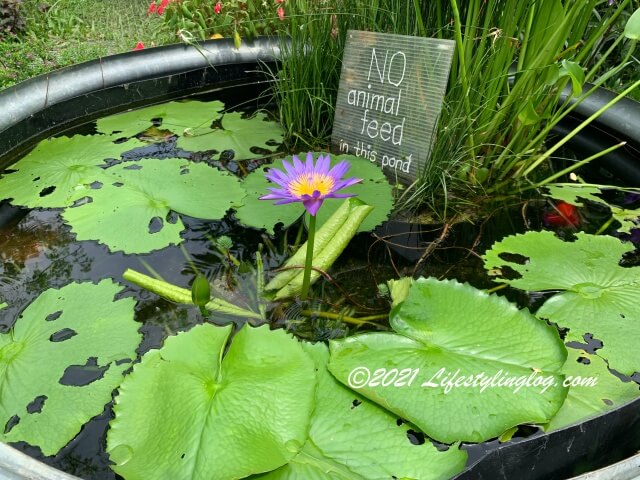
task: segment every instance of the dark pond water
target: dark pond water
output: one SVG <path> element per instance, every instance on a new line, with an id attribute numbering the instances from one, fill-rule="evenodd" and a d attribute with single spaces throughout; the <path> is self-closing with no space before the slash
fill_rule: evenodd
<path id="1" fill-rule="evenodd" d="M 144 339 L 136 352 L 141 355 L 150 349 L 160 347 L 167 336 L 201 323 L 204 319 L 196 308 L 177 305 L 123 281 L 122 274 L 128 267 L 146 273 L 149 266 L 166 281 L 188 288 L 194 276 L 191 262 L 217 287 L 236 302 L 255 307 L 254 272 L 248 267 L 260 245 L 264 245 L 263 258 L 266 270 L 277 268 L 285 258 L 284 247 L 297 233 L 299 225 L 293 225 L 288 233 L 277 229 L 275 237 L 239 225 L 232 212 L 220 221 L 207 221 L 181 216 L 186 228 L 183 245 L 191 259 L 186 258 L 182 248 L 173 246 L 144 255 L 113 253 L 96 241 L 75 241 L 74 235 L 62 220 L 60 210 L 16 209 L 5 202 L 0 205 L 0 303 L 7 302 L 9 306 L 0 312 L 0 330 L 7 332 L 23 309 L 47 288 L 61 287 L 72 281 L 97 281 L 110 277 L 126 285 L 120 296 L 137 299 L 135 318 Z M 316 291 L 318 308 L 344 308 L 359 316 L 383 313 L 388 309 L 386 300 L 378 295 L 378 285 L 388 279 L 404 275 L 452 278 L 486 289 L 495 286 L 486 275 L 479 257 L 495 240 L 511 234 L 541 228 L 545 199 L 529 199 L 526 204 L 518 202 L 496 208 L 485 220 L 448 226 L 409 224 L 399 220 L 389 221 L 372 233 L 358 234 L 331 270 L 332 280 Z M 105 435 L 112 412 L 109 404 L 102 413 L 87 424 L 76 438 L 54 457 L 43 457 L 38 449 L 22 443 L 14 444 L 21 450 L 57 468 L 87 479 L 119 479 L 109 468 L 109 461 L 105 453 Z M 336 321 L 316 318 L 302 324 L 290 321 L 301 307 L 295 303 L 282 308 L 276 305 L 270 312 L 270 321 L 276 326 L 285 327 L 301 337 L 319 340 L 342 336 L 354 331 L 355 327 Z M 232 160 L 213 161 L 207 156 L 193 157 L 190 153 L 176 149 L 175 143 L 170 142 L 145 147 L 124 156 L 124 161 L 134 161 L 143 154 L 148 158 L 184 157 L 208 163 L 240 175 L 257 167 L 268 160 L 245 162 L 241 168 Z M 233 269 L 226 256 L 213 246 L 210 239 L 228 236 L 234 244 L 229 252 L 241 262 L 240 273 L 231 274 Z M 528 296 L 516 290 L 504 289 L 501 293 L 522 306 L 536 307 L 544 299 L 540 296 Z M 464 446 L 470 451 L 470 464 L 486 451 L 498 447 L 498 441 L 476 446 Z M 539 433 L 534 429 L 523 428 L 514 436 L 514 441 Z M 421 433 L 413 432 L 407 440 L 417 444 L 425 441 Z M 238 321 L 237 318 L 215 315 L 215 322 Z M 589 213 L 594 225 L 600 224 L 598 209 Z M 77 130 L 82 133 L 92 133 L 95 124 L 89 124 Z"/>

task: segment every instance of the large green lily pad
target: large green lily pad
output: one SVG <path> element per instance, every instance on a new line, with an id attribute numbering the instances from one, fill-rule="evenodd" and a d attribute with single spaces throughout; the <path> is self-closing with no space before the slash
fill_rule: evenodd
<path id="1" fill-rule="evenodd" d="M 536 314 L 568 329 L 566 340 L 581 341 L 588 332 L 605 344 L 597 353 L 607 360 L 611 368 L 628 375 L 640 370 L 640 351 L 637 347 L 637 340 L 640 336 L 640 268 L 622 268 L 618 263 L 623 254 L 634 249 L 633 245 L 624 243 L 613 237 L 578 233 L 575 242 L 565 242 L 554 236 L 552 232 L 529 232 L 523 235 L 510 236 L 497 243 L 484 255 L 485 267 L 495 274 L 507 266 L 519 273 L 521 278 L 501 280 L 517 288 L 529 291 L 565 290 L 547 300 Z M 509 257 L 515 253 L 519 258 Z"/>
<path id="2" fill-rule="evenodd" d="M 238 112 L 225 113 L 221 120 L 221 128 L 196 129 L 185 132 L 178 141 L 178 146 L 189 151 L 203 151 L 215 149 L 219 152 L 231 149 L 234 153 L 233 160 L 241 160 L 258 158 L 269 152 L 273 151 L 274 146 L 282 142 L 283 132 L 279 124 L 272 121 L 268 121 L 266 115 L 259 113 L 250 118 L 243 118 L 242 114 Z M 250 151 L 257 146 L 261 151 Z"/>
<path id="3" fill-rule="evenodd" d="M 133 321 L 135 301 L 131 298 L 114 301 L 114 297 L 122 288 L 110 280 L 104 280 L 96 285 L 89 283 L 72 283 L 60 289 L 48 289 L 26 308 L 10 333 L 0 335 L 0 421 L 7 426 L 19 419 L 18 423 L 10 429 L 6 427 L 0 439 L 5 442 L 25 441 L 40 448 L 45 455 L 54 455 L 79 432 L 83 424 L 103 411 L 105 404 L 110 401 L 112 392 L 122 380 L 122 372 L 130 366 L 127 362 L 116 365 L 118 361 L 134 359 L 141 336 L 137 331 L 139 325 Z M 63 379 L 66 370 L 72 366 L 86 373 L 106 371 L 91 383 L 76 386 Z M 96 359 L 93 366 L 88 363 L 88 359 Z"/>
<path id="4" fill-rule="evenodd" d="M 562 370 L 566 377 L 566 382 L 573 382 L 574 386 L 571 386 L 564 404 L 545 429 L 550 432 L 582 421 L 618 407 L 628 402 L 640 397 L 640 386 L 632 381 L 624 382 L 609 371 L 605 361 L 596 355 L 592 355 L 577 349 L 569 348 L 567 360 Z"/>
<path id="5" fill-rule="evenodd" d="M 272 472 L 251 478 L 268 480 L 295 479 L 316 480 L 379 480 L 397 478 L 428 480 L 450 478 L 464 468 L 467 455 L 454 446 L 441 453 L 428 441 L 420 445 L 411 444 L 407 434 L 412 428 L 405 424 L 398 424 L 396 417 L 336 381 L 327 370 L 328 351 L 325 345 L 320 343 L 315 345 L 304 344 L 305 349 L 315 361 L 318 379 L 314 409 L 307 440 L 288 464 Z"/>
<path id="6" fill-rule="evenodd" d="M 560 370 L 566 357 L 566 351 L 556 330 L 501 297 L 489 295 L 466 284 L 432 279 L 419 279 L 412 284 L 407 299 L 391 312 L 391 324 L 396 333 L 373 333 L 354 336 L 332 342 L 329 369 L 343 384 L 360 387 L 359 393 L 413 423 L 432 438 L 447 443 L 458 441 L 480 442 L 498 436 L 511 427 L 526 423 L 547 423 L 562 405 L 567 391 L 562 385 Z M 385 379 L 393 381 L 387 386 L 369 383 L 377 378 L 377 372 L 408 371 L 416 375 L 411 383 L 407 377 L 396 387 L 393 373 Z"/>
<path id="7" fill-rule="evenodd" d="M 73 203 L 72 197 L 77 188 L 83 188 L 104 177 L 104 170 L 99 166 L 106 166 L 105 159 L 110 158 L 119 159 L 122 153 L 141 144 L 134 139 L 123 143 L 113 143 L 115 138 L 102 135 L 90 136 L 77 135 L 72 137 L 58 137 L 42 141 L 36 148 L 10 168 L 18 171 L 2 176 L 0 180 L 1 198 L 12 198 L 12 204 L 33 208 L 63 208 Z"/>
<path id="8" fill-rule="evenodd" d="M 613 237 L 591 235 L 579 232 L 575 241 L 566 243 L 549 231 L 540 231 L 517 235 L 509 236 L 495 243 L 484 255 L 485 268 L 489 270 L 491 275 L 501 276 L 501 267 L 507 266 L 518 273 L 520 277 L 511 279 L 500 278 L 500 281 L 507 283 L 513 287 L 528 291 L 535 291 L 569 289 L 577 285 L 592 283 L 604 286 L 623 285 L 634 278 L 640 278 L 640 272 L 636 273 L 636 269 L 626 269 L 618 266 L 618 262 L 624 254 L 634 249 L 632 244 L 626 244 Z"/>
<path id="9" fill-rule="evenodd" d="M 285 172 L 281 159 L 270 165 L 259 168 L 246 177 L 243 185 L 247 193 L 242 206 L 235 215 L 244 225 L 256 228 L 264 229 L 273 234 L 275 226 L 280 223 L 287 227 L 296 221 L 304 213 L 304 208 L 301 203 L 274 205 L 274 201 L 258 200 L 269 192 L 268 187 L 278 187 L 266 179 L 265 174 L 269 168 L 278 168 Z M 374 207 L 373 211 L 362 223 L 358 229 L 359 232 L 370 231 L 387 219 L 393 207 L 393 189 L 379 167 L 364 159 L 350 155 L 332 156 L 331 167 L 344 159 L 351 163 L 351 167 L 344 178 L 354 177 L 363 179 L 362 184 L 357 184 L 340 191 L 339 193 L 352 193 L 365 203 Z M 317 214 L 318 227 L 322 225 L 339 207 L 342 203 L 340 199 L 326 199 Z M 320 154 L 316 153 L 314 157 L 314 163 Z M 287 161 L 291 162 L 291 157 L 286 157 Z M 300 157 L 303 162 L 305 157 Z"/>
<path id="10" fill-rule="evenodd" d="M 261 157 L 263 153 L 252 152 L 251 149 L 257 147 L 263 151 L 272 151 L 274 144 L 282 143 L 283 131 L 277 122 L 267 121 L 266 115 L 259 113 L 250 118 L 244 118 L 240 112 L 223 113 L 224 104 L 218 101 L 204 102 L 189 100 L 191 101 L 176 101 L 110 116 L 97 121 L 98 131 L 111 134 L 117 132 L 120 136 L 129 137 L 144 131 L 153 125 L 152 120 L 160 122 L 160 128 L 171 131 L 179 136 L 178 147 L 193 152 L 213 150 L 220 152 L 233 149 L 235 161 Z"/>
<path id="11" fill-rule="evenodd" d="M 119 137 L 129 137 L 144 131 L 153 125 L 153 121 L 160 121 L 161 128 L 170 130 L 177 135 L 183 135 L 186 129 L 197 130 L 208 129 L 213 121 L 221 117 L 221 112 L 224 108 L 224 104 L 219 101 L 204 102 L 191 100 L 192 101 L 174 101 L 121 113 L 102 118 L 96 122 L 98 131 L 107 134 L 117 133 Z"/>
<path id="12" fill-rule="evenodd" d="M 156 478 L 225 480 L 273 470 L 289 462 L 306 439 L 315 388 L 314 364 L 298 342 L 281 330 L 271 331 L 268 326 L 256 328 L 245 326 L 236 334 L 228 351 L 224 354 L 232 328 L 202 324 L 168 339 L 162 349 L 148 352 L 121 385 L 114 409 L 115 416 L 107 436 L 107 452 L 115 463 L 113 469 L 128 480 Z"/>
<path id="13" fill-rule="evenodd" d="M 79 240 L 96 240 L 107 245 L 112 251 L 121 250 L 130 253 L 144 253 L 181 242 L 180 233 L 185 227 L 179 217 L 171 218 L 170 211 L 205 219 L 219 219 L 243 197 L 244 193 L 235 177 L 201 163 L 193 163 L 183 159 L 168 159 L 160 160 L 146 159 L 138 162 L 120 164 L 107 169 L 108 181 L 104 178 L 102 187 L 97 189 L 88 188 L 76 191 L 74 199 L 79 200 L 87 196 L 93 201 L 65 210 L 62 217 L 71 225 Z"/>

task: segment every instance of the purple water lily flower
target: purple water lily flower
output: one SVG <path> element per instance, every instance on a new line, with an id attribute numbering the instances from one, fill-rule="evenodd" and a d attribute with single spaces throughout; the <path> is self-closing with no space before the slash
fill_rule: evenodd
<path id="1" fill-rule="evenodd" d="M 335 193 L 338 191 L 362 181 L 362 179 L 356 178 L 342 179 L 349 169 L 351 164 L 347 161 L 341 161 L 330 169 L 330 154 L 320 155 L 314 166 L 312 152 L 308 152 L 304 165 L 297 156 L 293 155 L 293 165 L 286 161 L 282 161 L 286 172 L 271 167 L 265 178 L 280 186 L 268 189 L 272 192 L 259 198 L 263 200 L 278 200 L 275 205 L 297 202 L 301 202 L 310 215 L 315 216 L 324 200 L 328 198 L 344 198 L 354 196 L 356 194 Z"/>

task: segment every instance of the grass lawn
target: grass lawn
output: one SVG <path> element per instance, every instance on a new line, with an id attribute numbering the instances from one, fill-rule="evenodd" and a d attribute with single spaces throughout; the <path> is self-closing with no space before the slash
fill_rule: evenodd
<path id="1" fill-rule="evenodd" d="M 157 14 L 146 16 L 150 0 L 48 0 L 48 4 L 41 0 L 24 0 L 22 11 L 26 24 L 25 32 L 17 38 L 0 40 L 0 89 L 5 88 L 25 79 L 65 66 L 93 59 L 102 56 L 132 50 L 138 41 L 144 42 L 145 46 L 168 43 L 175 41 L 169 33 L 162 33 L 162 19 Z"/>

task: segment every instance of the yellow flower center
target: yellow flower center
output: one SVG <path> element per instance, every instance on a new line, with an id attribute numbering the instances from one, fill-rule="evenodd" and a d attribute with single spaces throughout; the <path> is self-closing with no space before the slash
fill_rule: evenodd
<path id="1" fill-rule="evenodd" d="M 313 192 L 317 190 L 321 195 L 325 195 L 331 192 L 334 187 L 334 179 L 330 176 L 323 174 L 314 174 L 310 173 L 308 174 L 304 174 L 297 177 L 289 184 L 288 189 L 291 194 L 300 197 L 303 195 L 313 195 Z"/>

